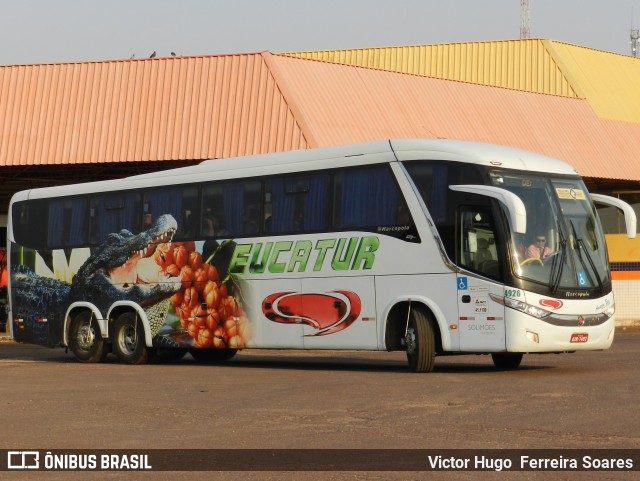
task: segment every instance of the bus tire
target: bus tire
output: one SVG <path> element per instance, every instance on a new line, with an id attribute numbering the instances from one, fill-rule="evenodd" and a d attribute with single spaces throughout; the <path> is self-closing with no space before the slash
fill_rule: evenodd
<path id="1" fill-rule="evenodd" d="M 125 363 L 137 365 L 142 364 L 146 364 L 150 359 L 149 351 L 146 346 L 144 330 L 142 323 L 133 312 L 127 312 L 120 315 L 116 320 L 114 326 L 112 340 L 112 348 L 117 357 Z"/>
<path id="2" fill-rule="evenodd" d="M 88 311 L 84 311 L 74 317 L 71 324 L 69 334 L 69 347 L 74 356 L 81 362 L 90 363 L 94 363 L 101 362 L 105 358 L 107 353 L 104 339 L 102 339 L 99 326 L 97 322 L 93 317 L 92 313 Z"/>
<path id="3" fill-rule="evenodd" d="M 523 353 L 516 353 L 503 352 L 499 353 L 492 353 L 491 356 L 494 364 L 496 368 L 503 370 L 512 370 L 518 368 L 521 362 L 523 357 Z"/>
<path id="4" fill-rule="evenodd" d="M 413 309 L 411 312 L 405 341 L 407 356 L 409 367 L 412 372 L 422 373 L 431 372 L 434 366 L 436 348 L 434 330 L 431 321 L 423 311 L 419 309 Z"/>
<path id="5" fill-rule="evenodd" d="M 189 351 L 189 352 L 194 359 L 198 362 L 205 363 L 210 363 L 221 362 L 226 361 L 234 357 L 237 352 L 237 349 L 193 349 Z"/>

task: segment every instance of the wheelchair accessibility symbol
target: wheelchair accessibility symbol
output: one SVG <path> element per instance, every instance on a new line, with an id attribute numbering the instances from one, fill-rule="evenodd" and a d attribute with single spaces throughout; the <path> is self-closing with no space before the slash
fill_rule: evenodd
<path id="1" fill-rule="evenodd" d="M 588 283 L 586 275 L 584 271 L 578 271 L 577 274 L 577 278 L 578 284 L 581 288 L 582 287 L 588 286 Z"/>
<path id="2" fill-rule="evenodd" d="M 468 288 L 468 279 L 465 277 L 461 277 L 457 279 L 458 285 L 458 290 L 467 290 Z"/>

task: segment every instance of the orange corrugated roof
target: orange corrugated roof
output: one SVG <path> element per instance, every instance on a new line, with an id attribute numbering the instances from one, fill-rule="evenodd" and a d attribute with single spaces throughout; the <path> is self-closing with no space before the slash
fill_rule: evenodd
<path id="1" fill-rule="evenodd" d="M 288 52 L 283 55 L 386 70 L 517 89 L 527 91 L 573 97 L 578 97 L 572 84 L 558 64 L 553 47 L 557 42 L 543 39 L 519 39 L 515 40 L 486 41 L 424 45 L 411 45 L 319 51 Z"/>
<path id="2" fill-rule="evenodd" d="M 396 137 L 440 137 L 479 141 L 513 146 L 555 157 L 573 164 L 584 177 L 640 180 L 640 166 L 635 159 L 640 147 L 640 124 L 600 119 L 585 100 L 520 91 L 461 82 L 301 59 L 285 56 L 273 56 L 270 60 L 271 71 L 283 87 L 283 92 L 289 103 L 301 106 L 298 118 L 312 147 Z M 286 86 L 279 80 L 286 79 Z"/>
<path id="3" fill-rule="evenodd" d="M 386 47 L 282 53 L 283 55 L 434 77 L 571 97 L 585 98 L 600 118 L 640 123 L 640 90 L 636 86 L 640 73 L 640 59 L 624 55 L 602 51 L 547 39 L 518 39 L 459 43 Z"/>
<path id="4" fill-rule="evenodd" d="M 0 165 L 40 165 L 218 158 L 401 137 L 446 137 L 509 145 L 556 157 L 574 164 L 584 177 L 640 180 L 640 165 L 635 164 L 635 153 L 640 150 L 640 125 L 599 119 L 585 100 L 562 97 L 276 55 L 266 52 L 257 54 L 164 58 L 105 62 L 0 67 Z"/>
<path id="5" fill-rule="evenodd" d="M 163 58 L 102 62 L 7 66 L 0 67 L 0 165 L 66 164 L 215 158 L 305 148 L 308 144 L 265 64 L 262 54 Z"/>

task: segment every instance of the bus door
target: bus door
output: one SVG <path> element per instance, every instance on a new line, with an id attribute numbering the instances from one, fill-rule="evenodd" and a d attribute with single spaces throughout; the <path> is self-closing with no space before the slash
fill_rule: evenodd
<path id="1" fill-rule="evenodd" d="M 304 314 L 304 349 L 329 349 L 340 348 L 363 349 L 378 349 L 375 307 L 374 276 L 356 276 L 351 277 L 308 278 L 302 280 L 303 293 L 302 300 L 302 306 Z"/>
<path id="2" fill-rule="evenodd" d="M 457 275 L 458 294 L 459 330 L 460 347 L 461 351 L 499 351 L 505 349 L 504 305 L 491 300 L 491 293 L 499 297 L 503 295 L 501 286 L 473 276 Z"/>
<path id="3" fill-rule="evenodd" d="M 457 284 L 458 302 L 460 350 L 465 351 L 500 351 L 505 349 L 504 305 L 492 299 L 492 294 L 499 299 L 503 296 L 502 272 L 499 251 L 496 246 L 496 238 L 493 220 L 489 207 L 485 209 L 474 206 L 460 208 L 458 212 L 457 246 L 456 247 L 457 263 L 468 272 L 458 274 L 456 280 Z"/>

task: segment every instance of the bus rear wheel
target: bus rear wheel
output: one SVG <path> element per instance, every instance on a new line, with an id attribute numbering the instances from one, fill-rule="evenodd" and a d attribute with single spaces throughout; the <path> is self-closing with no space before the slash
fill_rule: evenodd
<path id="1" fill-rule="evenodd" d="M 523 357 L 523 353 L 492 353 L 491 356 L 494 364 L 496 368 L 503 370 L 510 370 L 517 369 L 521 362 Z"/>
<path id="2" fill-rule="evenodd" d="M 407 332 L 404 339 L 405 343 L 409 367 L 412 372 L 417 372 L 424 373 L 432 371 L 435 363 L 435 341 L 434 330 L 430 320 L 425 313 L 417 309 L 411 311 Z"/>
<path id="3" fill-rule="evenodd" d="M 69 333 L 69 348 L 77 359 L 82 362 L 89 363 L 101 362 L 106 354 L 105 343 L 101 336 L 99 325 L 93 317 L 92 312 L 82 312 L 74 317 L 71 326 Z"/>
<path id="4" fill-rule="evenodd" d="M 116 355 L 120 360 L 129 364 L 146 364 L 149 360 L 149 351 L 146 346 L 144 330 L 142 323 L 135 314 L 129 312 L 120 315 L 115 321 L 112 340 L 113 350 Z"/>

